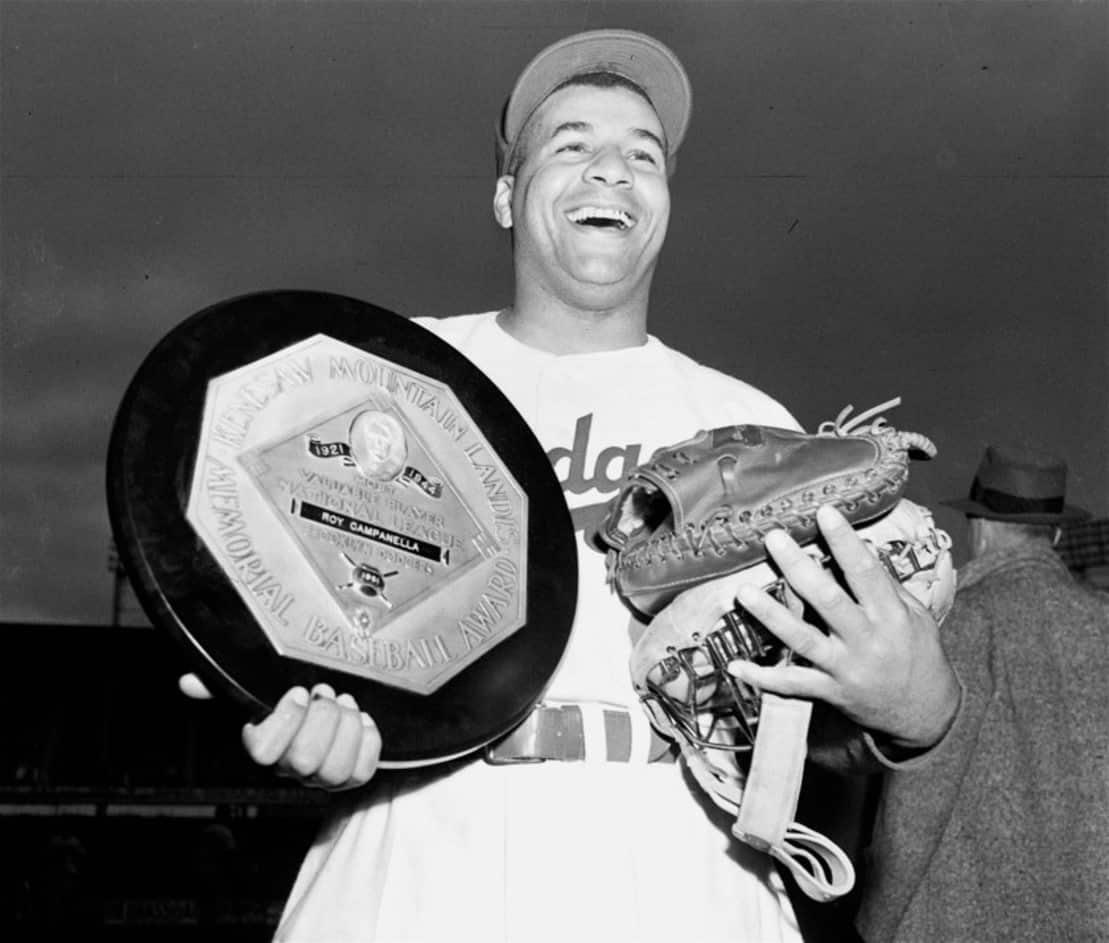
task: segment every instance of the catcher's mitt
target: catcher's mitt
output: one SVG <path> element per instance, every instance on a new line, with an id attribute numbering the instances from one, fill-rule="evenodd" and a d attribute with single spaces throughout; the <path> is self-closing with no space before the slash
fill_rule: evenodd
<path id="1" fill-rule="evenodd" d="M 654 615 L 682 591 L 710 579 L 737 572 L 766 559 L 763 537 L 771 529 L 784 528 L 802 545 L 818 536 L 815 513 L 820 504 L 834 503 L 855 526 L 883 515 L 897 503 L 907 482 L 910 453 L 930 458 L 937 452 L 932 442 L 921 434 L 892 430 L 881 417 L 865 422 L 900 401 L 892 400 L 849 420 L 850 405 L 815 434 L 755 425 L 740 425 L 699 432 L 693 439 L 656 451 L 649 461 L 635 470 L 610 507 L 596 537 L 608 548 L 609 578 L 626 603 L 645 616 Z"/>
<path id="2" fill-rule="evenodd" d="M 837 505 L 908 593 L 940 622 L 953 602 L 955 582 L 947 535 L 936 528 L 928 510 L 902 498 L 911 449 L 932 457 L 936 449 L 924 436 L 890 430 L 879 417 L 861 431 L 858 426 L 897 400 L 844 423 L 850 407 L 813 435 L 743 425 L 700 434 L 689 442 L 657 452 L 614 501 L 605 525 L 612 579 L 629 607 L 655 616 L 632 651 L 630 668 L 633 684 L 656 727 L 680 746 L 689 770 L 716 803 L 736 816 L 733 832 L 741 839 L 773 855 L 791 869 L 805 893 L 824 901 L 850 891 L 855 875 L 849 858 L 828 839 L 793 821 L 799 792 L 811 703 L 761 694 L 728 674 L 727 664 L 741 658 L 772 665 L 790 660 L 790 650 L 735 603 L 739 585 L 754 584 L 783 596 L 788 589 L 769 563 L 761 537 L 773 528 L 784 528 L 815 557 L 829 564 L 816 540 L 815 511 L 823 502 Z"/>

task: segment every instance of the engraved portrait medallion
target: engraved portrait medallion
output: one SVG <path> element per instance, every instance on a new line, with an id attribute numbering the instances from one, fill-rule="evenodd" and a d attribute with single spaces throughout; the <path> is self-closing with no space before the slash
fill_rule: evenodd
<path id="1" fill-rule="evenodd" d="M 164 628 L 184 647 L 185 665 L 256 718 L 264 715 L 291 685 L 324 682 L 353 696 L 382 729 L 384 766 L 437 763 L 472 751 L 511 729 L 536 703 L 566 648 L 576 600 L 576 557 L 569 515 L 549 461 L 521 417 L 488 378 L 449 345 L 397 315 L 355 299 L 319 292 L 265 292 L 227 300 L 190 317 L 162 340 L 139 367 L 117 414 L 109 449 L 108 496 L 113 533 L 137 596 L 156 627 Z"/>

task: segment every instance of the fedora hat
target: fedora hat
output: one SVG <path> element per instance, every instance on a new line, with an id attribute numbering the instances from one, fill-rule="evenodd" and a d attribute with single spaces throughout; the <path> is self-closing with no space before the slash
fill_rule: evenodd
<path id="1" fill-rule="evenodd" d="M 1086 510 L 1065 504 L 1067 465 L 1061 459 L 1046 453 L 988 445 L 979 464 L 968 499 L 943 501 L 939 503 L 962 511 L 967 515 L 1009 522 L 1054 524 L 1080 520 L 1090 516 Z"/>

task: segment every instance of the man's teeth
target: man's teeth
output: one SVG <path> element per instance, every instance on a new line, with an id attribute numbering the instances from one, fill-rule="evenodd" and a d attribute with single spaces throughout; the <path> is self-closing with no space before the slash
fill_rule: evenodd
<path id="1" fill-rule="evenodd" d="M 567 214 L 569 219 L 576 224 L 587 224 L 602 225 L 615 224 L 621 229 L 626 229 L 632 227 L 634 221 L 630 215 L 622 210 L 614 208 L 586 206 L 572 211 Z"/>

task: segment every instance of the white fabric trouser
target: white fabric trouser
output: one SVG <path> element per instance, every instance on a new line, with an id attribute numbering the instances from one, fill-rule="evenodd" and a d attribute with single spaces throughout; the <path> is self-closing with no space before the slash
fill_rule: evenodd
<path id="1" fill-rule="evenodd" d="M 363 799 L 352 815 L 339 815 L 307 855 L 288 902 L 276 939 L 309 943 L 367 940 L 432 943 L 505 943 L 657 941 L 668 943 L 772 943 L 801 940 L 789 900 L 771 859 L 731 837 L 729 817 L 712 805 L 675 764 L 558 762 L 500 767 L 477 760 L 419 786 L 406 786 L 406 777 L 386 774 L 372 800 Z"/>

